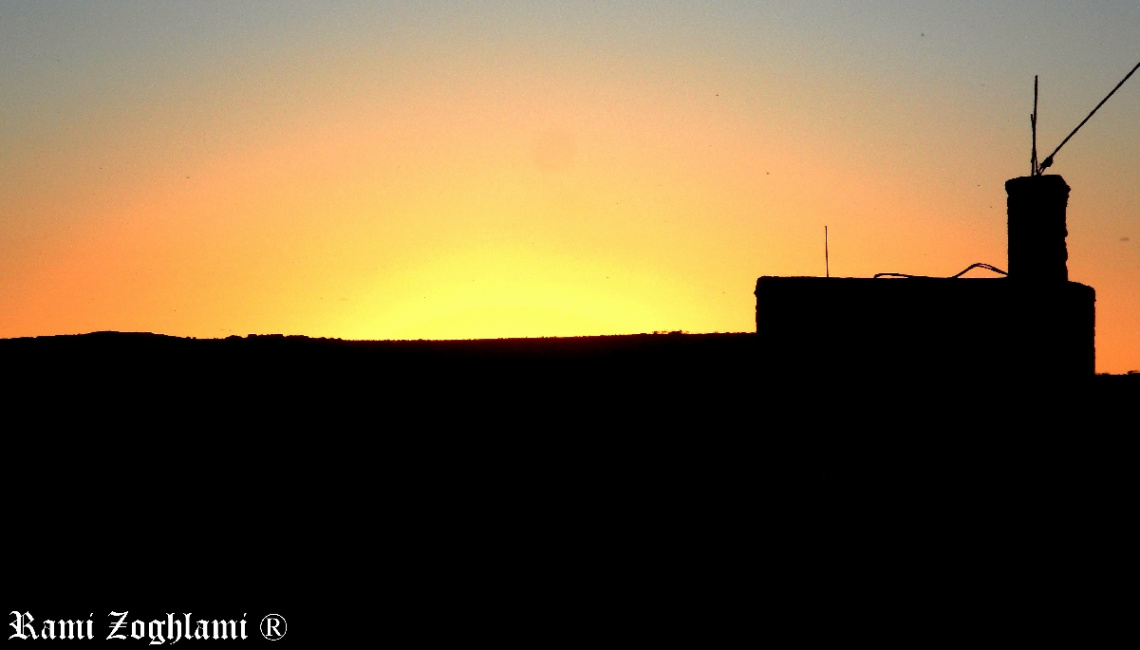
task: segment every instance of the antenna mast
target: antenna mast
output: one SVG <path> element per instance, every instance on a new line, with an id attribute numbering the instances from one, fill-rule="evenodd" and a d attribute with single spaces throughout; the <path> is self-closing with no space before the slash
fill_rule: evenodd
<path id="1" fill-rule="evenodd" d="M 1031 115 L 1032 145 L 1031 160 L 1031 176 L 1040 175 L 1037 154 L 1037 145 L 1036 141 L 1037 129 L 1038 95 L 1038 76 L 1035 74 L 1034 83 L 1034 97 L 1033 112 Z"/>

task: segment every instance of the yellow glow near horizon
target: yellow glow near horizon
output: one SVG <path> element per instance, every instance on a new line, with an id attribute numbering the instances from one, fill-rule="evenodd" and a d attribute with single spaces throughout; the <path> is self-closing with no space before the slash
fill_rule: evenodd
<path id="1" fill-rule="evenodd" d="M 217 15 L 186 6 L 15 6 L 0 25 L 0 75 L 13 89 L 0 109 L 0 338 L 122 329 L 199 337 L 275 333 L 367 339 L 556 336 L 671 331 L 752 331 L 755 282 L 760 275 L 823 275 L 822 228 L 830 226 L 832 275 L 866 277 L 882 270 L 948 276 L 977 261 L 1005 266 L 1005 179 L 1025 172 L 1027 94 L 1006 89 L 1041 59 L 1024 46 L 1015 57 L 977 58 L 1008 40 L 948 19 L 946 5 L 927 4 L 910 19 L 847 6 L 769 8 L 728 2 L 714 8 L 550 7 L 524 3 L 487 7 L 383 3 L 276 12 L 260 5 L 216 6 Z M 1098 291 L 1098 369 L 1115 373 L 1140 368 L 1136 169 L 1135 79 L 1066 150 L 1061 174 L 1070 182 L 1070 277 Z M 1055 142 L 1090 109 L 1069 95 L 1096 100 L 1119 78 L 1096 79 L 1082 71 L 1049 81 L 1041 142 Z M 1111 19 L 1083 42 L 1094 44 L 1130 23 Z M 822 24 L 834 38 L 813 38 Z M 1041 29 L 1064 24 L 1055 14 Z"/>

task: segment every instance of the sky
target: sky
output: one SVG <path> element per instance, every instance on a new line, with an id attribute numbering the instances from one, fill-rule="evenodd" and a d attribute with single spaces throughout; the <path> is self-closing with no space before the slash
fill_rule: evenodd
<path id="1" fill-rule="evenodd" d="M 824 274 L 824 226 L 828 229 L 831 276 L 865 277 L 884 271 L 948 277 L 978 261 L 1006 268 L 1005 180 L 1029 173 L 1034 74 L 1040 77 L 1038 143 L 1043 159 L 1140 60 L 1140 2 L 883 1 L 429 2 L 0 1 L 0 338 L 119 330 L 204 338 L 273 333 L 354 339 L 483 338 L 754 330 L 756 277 Z M 1140 368 L 1140 84 L 1137 74 L 1060 151 L 1052 169 L 1072 186 L 1068 210 L 1069 278 L 1097 289 L 1097 370 L 1118 373 Z"/>

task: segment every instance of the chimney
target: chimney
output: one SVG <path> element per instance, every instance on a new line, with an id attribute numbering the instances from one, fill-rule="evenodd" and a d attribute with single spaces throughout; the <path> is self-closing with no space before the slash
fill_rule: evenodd
<path id="1" fill-rule="evenodd" d="M 1005 183 L 1007 194 L 1008 277 L 1020 281 L 1049 282 L 1067 282 L 1066 211 L 1070 188 L 1060 175 L 1036 175 L 1011 179 Z"/>

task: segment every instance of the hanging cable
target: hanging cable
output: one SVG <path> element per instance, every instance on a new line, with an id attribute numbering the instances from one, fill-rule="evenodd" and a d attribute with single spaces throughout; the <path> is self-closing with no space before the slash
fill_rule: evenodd
<path id="1" fill-rule="evenodd" d="M 1038 176 L 1047 168 L 1053 164 L 1053 158 L 1058 152 L 1093 115 L 1128 79 L 1138 69 L 1140 69 L 1140 61 L 1089 114 L 1058 146 L 1041 164 L 1036 173 Z"/>
<path id="2" fill-rule="evenodd" d="M 905 274 L 890 272 L 878 273 L 873 276 L 874 278 L 887 277 L 909 278 L 930 279 L 953 279 L 958 278 L 974 268 L 982 268 L 1002 275 L 1007 276 L 1007 272 L 989 264 L 983 263 L 974 263 L 958 273 L 951 276 L 932 276 Z"/>

